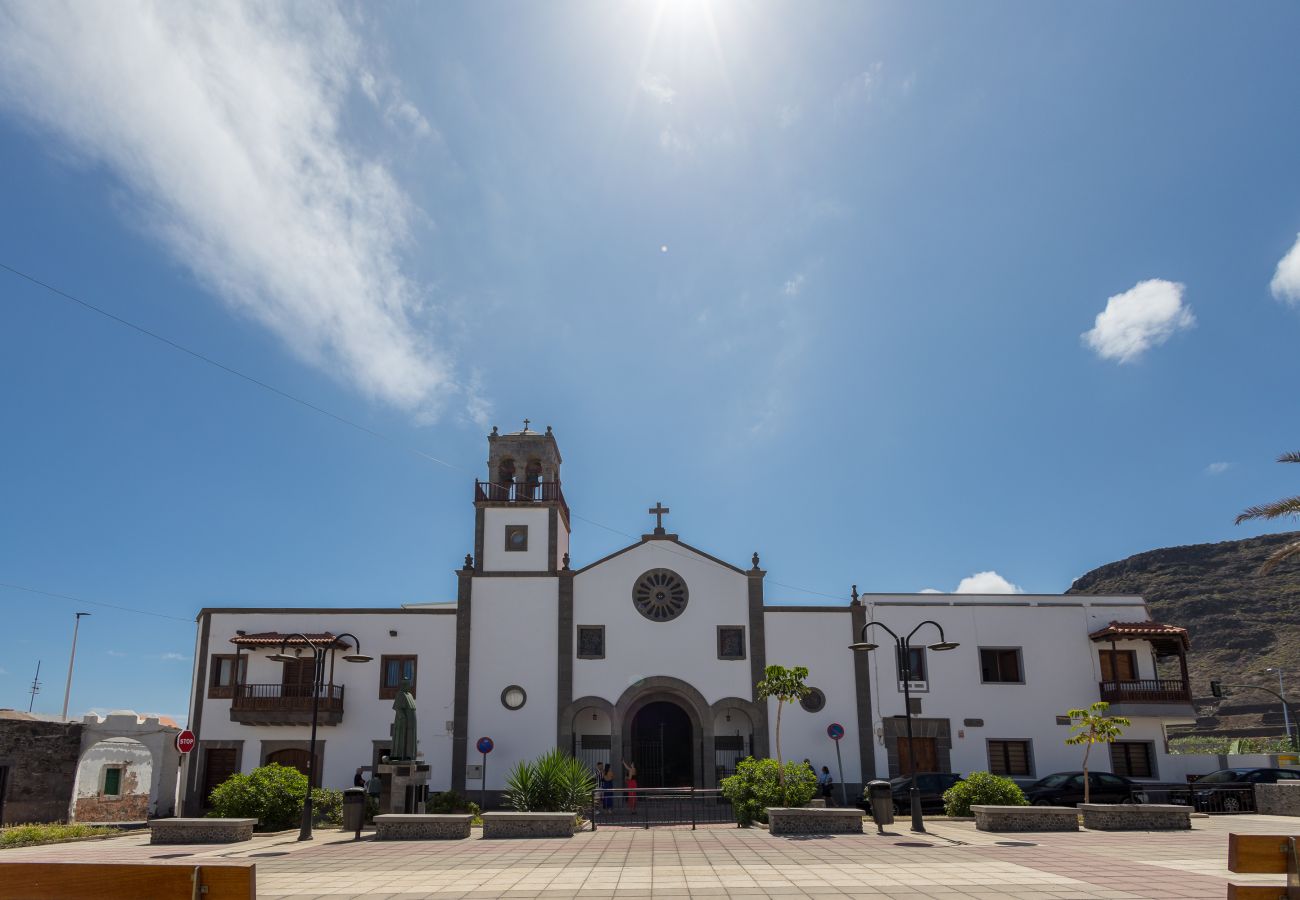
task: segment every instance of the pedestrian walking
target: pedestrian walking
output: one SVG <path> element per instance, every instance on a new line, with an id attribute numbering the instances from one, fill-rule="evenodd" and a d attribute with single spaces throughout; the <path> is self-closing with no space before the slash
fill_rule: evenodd
<path id="1" fill-rule="evenodd" d="M 828 767 L 823 765 L 818 781 L 821 795 L 824 799 L 826 807 L 834 806 L 833 791 L 834 784 L 832 776 Z"/>

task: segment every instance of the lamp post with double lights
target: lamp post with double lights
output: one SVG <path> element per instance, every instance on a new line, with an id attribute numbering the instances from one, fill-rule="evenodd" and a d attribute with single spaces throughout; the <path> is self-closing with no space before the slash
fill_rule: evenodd
<path id="1" fill-rule="evenodd" d="M 285 636 L 279 652 L 268 656 L 270 660 L 281 662 L 295 662 L 299 657 L 285 653 L 289 639 L 298 638 L 313 652 L 314 660 L 312 687 L 312 714 L 307 777 L 308 783 L 298 840 L 303 842 L 312 838 L 312 791 L 315 778 L 317 730 L 320 693 L 323 689 L 324 662 L 327 653 L 343 638 L 351 638 L 356 646 L 356 652 L 343 655 L 344 661 L 351 663 L 364 663 L 372 661 L 373 657 L 361 654 L 359 640 L 355 635 L 345 632 L 318 643 L 313 641 L 304 634 L 296 633 Z"/>
<path id="2" fill-rule="evenodd" d="M 933 620 L 924 620 L 903 637 L 899 635 L 883 623 L 873 620 L 862 625 L 858 641 L 848 647 L 855 652 L 869 652 L 878 648 L 879 644 L 867 641 L 867 631 L 873 627 L 879 627 L 894 638 L 897 650 L 899 673 L 903 681 L 906 727 L 908 741 L 910 780 L 910 806 L 913 832 L 925 833 L 916 768 L 915 744 L 913 738 L 912 715 L 910 700 L 911 662 L 911 640 L 925 625 L 933 625 L 939 632 L 939 641 L 925 646 L 929 649 L 938 652 L 952 650 L 960 645 L 956 642 L 947 641 L 941 626 Z"/>

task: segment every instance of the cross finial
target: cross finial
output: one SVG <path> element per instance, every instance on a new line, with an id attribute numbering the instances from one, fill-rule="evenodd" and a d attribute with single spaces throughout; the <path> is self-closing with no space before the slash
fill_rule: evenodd
<path id="1" fill-rule="evenodd" d="M 669 513 L 670 509 L 663 506 L 661 501 L 657 501 L 656 507 L 648 509 L 648 513 L 656 515 L 657 523 L 653 533 L 656 535 L 664 535 L 666 532 L 662 524 L 663 515 Z"/>
<path id="2" fill-rule="evenodd" d="M 524 421 L 524 431 L 527 431 L 529 427 L 531 419 L 526 418 L 522 421 Z"/>

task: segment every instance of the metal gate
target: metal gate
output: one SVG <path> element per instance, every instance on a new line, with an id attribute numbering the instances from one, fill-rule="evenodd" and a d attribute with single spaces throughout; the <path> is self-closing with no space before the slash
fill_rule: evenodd
<path id="1" fill-rule="evenodd" d="M 612 744 L 610 735 L 588 734 L 576 734 L 572 737 L 574 742 L 573 751 L 574 757 L 584 763 L 590 772 L 597 774 L 609 763 L 617 771 L 621 765 L 621 761 L 611 759 Z"/>
<path id="2" fill-rule="evenodd" d="M 715 774 L 718 781 L 735 773 L 737 763 L 752 754 L 752 735 L 749 739 L 740 735 L 717 735 L 714 740 L 715 752 Z"/>
<path id="3" fill-rule="evenodd" d="M 633 743 L 633 760 L 637 768 L 637 780 L 639 786 L 649 788 L 661 788 L 665 786 L 666 774 L 664 764 L 664 748 L 662 740 L 638 740 Z"/>

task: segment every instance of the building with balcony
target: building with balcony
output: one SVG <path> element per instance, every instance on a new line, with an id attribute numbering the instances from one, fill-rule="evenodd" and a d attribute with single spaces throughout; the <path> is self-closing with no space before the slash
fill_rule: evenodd
<path id="1" fill-rule="evenodd" d="M 1097 766 L 1140 778 L 1160 778 L 1167 726 L 1193 722 L 1186 675 L 1187 632 L 1151 621 L 1144 600 L 1136 596 L 857 594 L 839 603 L 771 603 L 758 553 L 738 566 L 687 543 L 664 525 L 670 510 L 656 502 L 650 532 L 613 554 L 584 564 L 570 558 L 570 511 L 561 488 L 559 451 L 554 434 L 525 430 L 490 434 L 487 477 L 475 482 L 464 549 L 444 548 L 449 563 L 465 559 L 449 578 L 447 601 L 397 607 L 204 609 L 199 615 L 189 723 L 199 739 L 183 774 L 186 812 L 199 812 L 210 789 L 231 773 L 274 761 L 306 769 L 313 706 L 318 717 L 317 774 L 326 787 L 349 787 L 356 770 L 373 768 L 388 750 L 393 698 L 402 680 L 409 682 L 417 703 L 419 748 L 437 790 L 478 791 L 476 739 L 494 739 L 485 788 L 491 801 L 512 766 L 558 745 L 594 765 L 634 762 L 641 786 L 716 785 L 744 755 L 767 755 L 772 744 L 776 702 L 758 701 L 754 687 L 768 664 L 809 667 L 810 696 L 782 714 L 783 756 L 829 766 L 852 791 L 871 778 L 905 773 L 914 752 L 918 771 L 991 771 L 1026 778 L 1079 767 L 1081 752 L 1063 743 L 1070 731 L 1065 711 L 1104 699 L 1134 724 Z M 928 619 L 960 646 L 941 652 L 916 646 L 907 661 L 914 737 L 906 739 L 902 666 L 890 643 L 868 654 L 847 649 L 871 619 L 903 634 Z M 835 723 L 844 729 L 837 750 L 826 729 Z M 343 658 L 358 651 L 370 660 L 344 665 Z M 926 629 L 917 640 L 933 644 L 938 633 Z M 309 644 L 325 648 L 319 667 Z"/>

